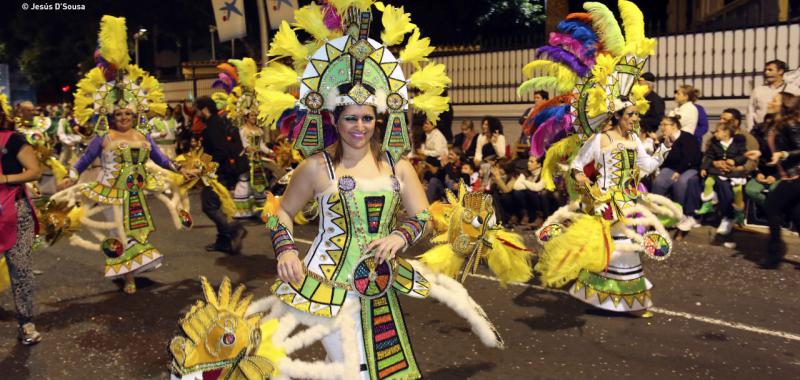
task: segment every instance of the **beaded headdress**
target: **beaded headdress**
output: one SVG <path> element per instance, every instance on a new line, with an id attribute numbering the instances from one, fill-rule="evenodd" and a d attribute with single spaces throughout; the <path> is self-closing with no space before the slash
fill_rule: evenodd
<path id="1" fill-rule="evenodd" d="M 295 11 L 295 29 L 305 31 L 314 39 L 303 45 L 288 23 L 283 22 L 271 45 L 269 52 L 270 57 L 291 59 L 297 72 L 279 62 L 271 62 L 261 73 L 256 82 L 256 89 L 261 106 L 261 115 L 273 126 L 284 112 L 296 106 L 293 130 L 294 148 L 308 156 L 325 148 L 324 114 L 332 112 L 337 106 L 358 105 L 372 105 L 380 113 L 387 112 L 382 150 L 389 152 L 395 160 L 410 150 L 411 146 L 405 115 L 410 102 L 417 109 L 426 113 L 429 120 L 436 123 L 439 114 L 448 108 L 449 98 L 441 95 L 451 80 L 446 76 L 443 64 L 428 63 L 424 68 L 420 65 L 434 49 L 427 38 L 420 38 L 420 31 L 403 9 L 370 0 L 333 0 L 321 7 L 313 3 Z M 380 42 L 369 37 L 373 7 L 382 14 L 383 29 Z M 283 92 L 290 86 L 299 83 L 299 100 Z M 401 67 L 403 63 L 412 65 L 417 71 L 407 79 Z M 389 48 L 402 44 L 407 33 L 411 34 L 397 57 Z M 418 89 L 421 93 L 412 99 L 409 94 L 409 86 Z"/>
<path id="2" fill-rule="evenodd" d="M 213 83 L 212 87 L 221 89 L 225 92 L 217 92 L 212 95 L 213 100 L 222 105 L 220 109 L 226 112 L 227 117 L 236 126 L 240 126 L 244 124 L 248 116 L 252 113 L 258 113 L 259 104 L 256 98 L 255 85 L 257 70 L 256 62 L 251 58 L 247 57 L 242 59 L 231 59 L 226 63 L 221 64 L 216 67 L 221 71 L 218 75 L 218 79 Z"/>
<path id="3" fill-rule="evenodd" d="M 532 90 L 547 88 L 555 88 L 557 96 L 534 109 L 523 126 L 528 129 L 536 128 L 531 138 L 531 153 L 541 157 L 549 147 L 571 135 L 577 135 L 578 141 L 584 141 L 593 134 L 599 132 L 614 112 L 628 106 L 635 105 L 640 113 L 645 113 L 649 105 L 644 96 L 647 90 L 646 86 L 638 84 L 638 78 L 649 56 L 654 53 L 655 40 L 645 37 L 643 14 L 635 4 L 626 0 L 619 0 L 618 4 L 625 33 L 625 37 L 614 15 L 605 5 L 595 2 L 584 3 L 584 9 L 589 13 L 572 13 L 559 23 L 556 31 L 550 34 L 548 44 L 536 50 L 536 59 L 525 66 L 522 71 L 530 78 L 517 89 L 520 95 Z M 545 75 L 534 75 L 535 71 Z"/>
<path id="4" fill-rule="evenodd" d="M 158 81 L 136 65 L 129 63 L 130 59 L 127 41 L 125 18 L 105 15 L 101 20 L 98 42 L 99 47 L 95 54 L 96 67 L 90 70 L 78 84 L 74 97 L 74 115 L 79 124 L 86 126 L 90 134 L 104 135 L 109 129 L 109 117 L 113 117 L 114 110 L 120 108 L 131 108 L 136 118 L 134 127 L 145 134 L 149 132 L 148 118 L 158 115 L 164 115 L 166 107 L 162 90 Z"/>

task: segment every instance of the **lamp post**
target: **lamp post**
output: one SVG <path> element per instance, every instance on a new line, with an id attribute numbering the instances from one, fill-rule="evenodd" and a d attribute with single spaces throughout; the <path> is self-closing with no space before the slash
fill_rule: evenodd
<path id="1" fill-rule="evenodd" d="M 133 36 L 135 44 L 135 63 L 138 67 L 139 63 L 139 40 L 142 39 L 146 39 L 146 35 L 147 29 L 143 28 L 140 28 Z"/>
<path id="2" fill-rule="evenodd" d="M 218 28 L 214 25 L 209 25 L 209 29 L 211 42 L 211 60 L 214 61 L 216 60 L 215 49 L 215 45 L 214 32 L 216 32 Z"/>

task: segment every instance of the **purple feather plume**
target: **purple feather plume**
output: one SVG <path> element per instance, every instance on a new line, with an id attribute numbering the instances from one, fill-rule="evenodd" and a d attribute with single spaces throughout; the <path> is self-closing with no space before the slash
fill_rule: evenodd
<path id="1" fill-rule="evenodd" d="M 235 86 L 235 80 L 228 74 L 223 72 L 218 74 L 219 79 L 215 80 L 212 84 L 212 88 L 217 88 L 221 89 L 227 93 L 230 94 Z"/>
<path id="2" fill-rule="evenodd" d="M 550 118 L 539 126 L 534 133 L 531 139 L 531 153 L 538 157 L 544 156 L 546 150 L 558 134 L 568 128 L 572 120 L 570 114 L 566 114 L 563 116 Z"/>
<path id="3" fill-rule="evenodd" d="M 565 50 L 570 52 L 581 60 L 584 65 L 590 69 L 594 66 L 595 62 L 594 51 L 595 53 L 594 44 L 589 49 L 578 40 L 571 36 L 563 33 L 551 32 L 549 39 L 549 44 L 555 46 L 560 46 Z"/>
<path id="4" fill-rule="evenodd" d="M 327 4 L 322 6 L 323 15 L 323 21 L 326 26 L 329 30 L 336 31 L 342 31 L 342 20 L 338 13 L 337 9 L 333 5 Z"/>
<path id="5" fill-rule="evenodd" d="M 536 50 L 536 57 L 540 58 L 544 55 L 548 56 L 552 61 L 564 64 L 577 74 L 582 77 L 587 75 L 589 71 L 589 68 L 583 64 L 580 60 L 571 53 L 561 48 L 554 46 L 545 45 Z"/>

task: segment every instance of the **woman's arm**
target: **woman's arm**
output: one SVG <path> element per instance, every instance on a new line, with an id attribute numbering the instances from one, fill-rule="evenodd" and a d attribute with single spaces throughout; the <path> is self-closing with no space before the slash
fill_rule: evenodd
<path id="1" fill-rule="evenodd" d="M 653 154 L 652 156 L 648 154 L 638 136 L 634 135 L 632 136 L 637 145 L 637 154 L 636 163 L 643 172 L 644 175 L 651 173 L 660 167 L 669 151 L 669 148 L 662 144 Z"/>
<path id="2" fill-rule="evenodd" d="M 505 158 L 506 156 L 506 141 L 504 135 L 500 134 L 497 134 L 497 136 L 496 140 L 493 144 L 495 150 L 497 154 L 498 158 Z"/>
<path id="3" fill-rule="evenodd" d="M 25 170 L 21 173 L 16 174 L 2 175 L 2 184 L 21 184 L 38 180 L 41 178 L 42 171 L 38 159 L 34 150 L 29 144 L 24 144 L 20 149 L 16 157 Z"/>
<path id="4" fill-rule="evenodd" d="M 477 140 L 475 154 L 474 158 L 476 163 L 480 163 L 482 160 L 482 149 L 486 142 L 486 138 L 484 134 L 480 134 L 477 138 Z"/>
<path id="5" fill-rule="evenodd" d="M 150 146 L 150 154 L 149 158 L 157 165 L 167 170 L 178 171 L 167 155 L 163 153 L 153 139 L 152 135 L 147 135 L 146 138 Z"/>
<path id="6" fill-rule="evenodd" d="M 268 225 L 271 231 L 272 242 L 278 261 L 278 276 L 285 282 L 297 283 L 301 282 L 304 276 L 303 266 L 299 259 L 299 253 L 293 239 L 293 218 L 314 195 L 316 181 L 322 173 L 323 159 L 320 154 L 305 160 L 296 168 L 288 185 L 279 203 L 276 225 Z"/>
<path id="7" fill-rule="evenodd" d="M 103 143 L 104 137 L 96 136 L 90 143 L 82 156 L 78 160 L 75 164 L 73 168 L 77 171 L 77 175 L 81 173 L 93 162 L 101 155 L 103 148 Z"/>

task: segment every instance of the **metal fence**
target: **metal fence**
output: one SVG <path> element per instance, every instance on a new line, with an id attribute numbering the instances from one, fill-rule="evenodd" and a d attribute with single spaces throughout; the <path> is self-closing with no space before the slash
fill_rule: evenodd
<path id="1" fill-rule="evenodd" d="M 753 86 L 760 85 L 764 63 L 773 59 L 782 59 L 792 68 L 800 67 L 800 22 L 752 28 L 701 33 L 677 34 L 658 37 L 656 53 L 649 61 L 645 69 L 654 73 L 658 77 L 657 92 L 667 99 L 671 99 L 676 87 L 683 84 L 690 84 L 700 89 L 704 99 L 734 99 L 747 98 Z M 516 94 L 516 87 L 525 80 L 521 72 L 522 66 L 533 59 L 535 47 L 491 52 L 444 54 L 434 58 L 435 62 L 445 63 L 453 82 L 449 93 L 456 105 L 530 103 L 532 94 L 519 98 Z"/>
<path id="2" fill-rule="evenodd" d="M 668 35 L 657 37 L 656 54 L 649 60 L 645 70 L 653 72 L 658 78 L 656 91 L 667 100 L 672 99 L 675 88 L 683 84 L 689 84 L 700 89 L 704 100 L 715 99 L 743 99 L 748 97 L 753 86 L 760 85 L 764 63 L 773 59 L 782 59 L 792 68 L 800 67 L 800 23 L 795 22 L 759 27 L 709 32 Z M 532 59 L 537 44 L 529 47 L 485 52 L 454 52 L 437 54 L 431 60 L 445 64 L 452 82 L 449 93 L 454 105 L 517 104 L 532 102 L 532 93 L 518 98 L 516 88 L 526 79 L 520 69 Z M 173 102 L 185 99 L 194 86 L 192 81 L 164 83 L 167 100 Z M 197 80 L 197 96 L 210 94 L 213 90 L 209 87 L 214 80 Z M 412 71 L 407 65 L 403 70 L 408 74 Z M 512 44 L 519 41 L 508 41 Z"/>

